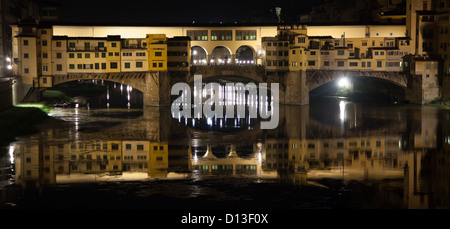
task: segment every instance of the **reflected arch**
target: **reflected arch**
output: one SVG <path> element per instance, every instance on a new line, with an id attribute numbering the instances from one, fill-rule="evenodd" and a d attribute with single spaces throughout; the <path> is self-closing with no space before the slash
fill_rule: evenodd
<path id="1" fill-rule="evenodd" d="M 216 46 L 211 53 L 210 60 L 210 64 L 213 65 L 227 65 L 232 63 L 233 61 L 233 56 L 231 51 L 228 47 L 224 46 Z"/>
<path id="2" fill-rule="evenodd" d="M 191 47 L 191 65 L 207 65 L 208 63 L 208 54 L 206 50 L 206 49 L 201 46 L 196 45 L 196 46 Z"/>
<path id="3" fill-rule="evenodd" d="M 245 65 L 251 65 L 256 64 L 256 52 L 253 48 L 253 47 L 246 45 L 241 45 L 236 51 L 235 58 L 235 62 L 236 64 Z"/>

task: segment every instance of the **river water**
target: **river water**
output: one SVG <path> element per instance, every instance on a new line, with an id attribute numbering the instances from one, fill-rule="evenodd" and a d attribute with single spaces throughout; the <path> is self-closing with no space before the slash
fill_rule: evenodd
<path id="1" fill-rule="evenodd" d="M 204 122 L 172 118 L 170 107 L 146 107 L 142 108 L 126 105 L 122 108 L 104 107 L 55 108 L 49 115 L 61 121 L 44 124 L 39 133 L 20 137 L 9 146 L 0 160 L 0 208 L 14 209 L 35 208 L 85 208 L 220 209 L 333 209 L 338 208 L 429 209 L 450 207 L 450 110 L 418 105 L 353 103 L 339 98 L 331 97 L 312 100 L 310 106 L 280 106 L 279 127 L 272 130 L 262 130 L 258 121 L 234 120 Z"/>

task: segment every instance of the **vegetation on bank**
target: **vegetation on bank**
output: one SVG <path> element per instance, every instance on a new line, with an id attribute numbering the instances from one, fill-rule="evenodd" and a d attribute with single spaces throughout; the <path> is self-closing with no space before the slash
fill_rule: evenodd
<path id="1" fill-rule="evenodd" d="M 41 109 L 36 107 L 31 107 L 17 106 L 8 109 L 0 113 L 0 147 L 6 146 L 10 143 L 14 141 L 17 136 L 25 135 L 34 133 L 38 132 L 37 125 L 50 118 L 45 111 Z"/>
<path id="2" fill-rule="evenodd" d="M 49 89 L 43 92 L 42 97 L 44 102 L 48 104 L 52 104 L 56 102 L 65 101 L 72 101 L 75 97 L 94 98 L 106 94 L 107 90 L 105 86 L 87 83 L 78 83 L 73 85 L 71 84 L 63 86 L 57 86 Z"/>

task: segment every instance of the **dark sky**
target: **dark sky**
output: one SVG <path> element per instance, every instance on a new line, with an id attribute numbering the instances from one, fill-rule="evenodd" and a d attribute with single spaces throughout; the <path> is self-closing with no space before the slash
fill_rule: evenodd
<path id="1" fill-rule="evenodd" d="M 253 0 L 239 0 L 207 1 L 203 0 L 199 1 L 180 1 L 162 0 L 157 1 L 151 0 L 124 0 L 120 1 L 104 0 L 51 0 L 62 4 L 60 20 L 66 22 L 103 23 L 192 23 L 193 20 L 197 23 L 217 23 L 221 22 L 226 23 L 267 23 L 276 22 L 275 7 L 281 7 L 282 11 L 281 14 L 285 22 L 291 22 L 296 20 L 298 14 L 309 11 L 312 5 L 317 4 L 321 0 L 261 0 L 257 1 Z"/>

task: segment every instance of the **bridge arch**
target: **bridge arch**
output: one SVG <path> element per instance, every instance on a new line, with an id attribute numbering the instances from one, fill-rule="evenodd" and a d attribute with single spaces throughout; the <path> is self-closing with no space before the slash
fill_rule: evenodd
<path id="1" fill-rule="evenodd" d="M 253 47 L 252 47 L 248 45 L 242 45 L 236 50 L 235 59 L 235 63 L 238 64 L 255 64 L 256 62 L 256 52 Z"/>
<path id="2" fill-rule="evenodd" d="M 207 50 L 204 47 L 197 45 L 191 47 L 191 64 L 194 65 L 207 65 L 208 63 L 208 54 Z"/>
<path id="3" fill-rule="evenodd" d="M 99 74 L 91 73 L 80 73 L 70 74 L 62 76 L 54 76 L 53 81 L 53 86 L 54 86 L 68 82 L 82 80 L 103 80 L 130 86 L 134 89 L 144 92 L 146 91 L 146 76 L 150 72 L 131 72 L 127 73 L 97 73 Z"/>
<path id="4" fill-rule="evenodd" d="M 233 53 L 230 48 L 229 48 L 225 46 L 216 46 L 212 51 L 210 57 L 210 64 L 213 65 L 224 65 L 231 64 L 233 61 Z"/>
<path id="5" fill-rule="evenodd" d="M 306 78 L 306 83 L 309 92 L 321 86 L 334 81 L 337 81 L 344 78 L 357 78 L 361 77 L 381 79 L 388 82 L 405 89 L 407 86 L 407 80 L 406 75 L 398 72 L 381 72 L 372 71 L 368 72 L 358 71 L 307 71 Z"/>

